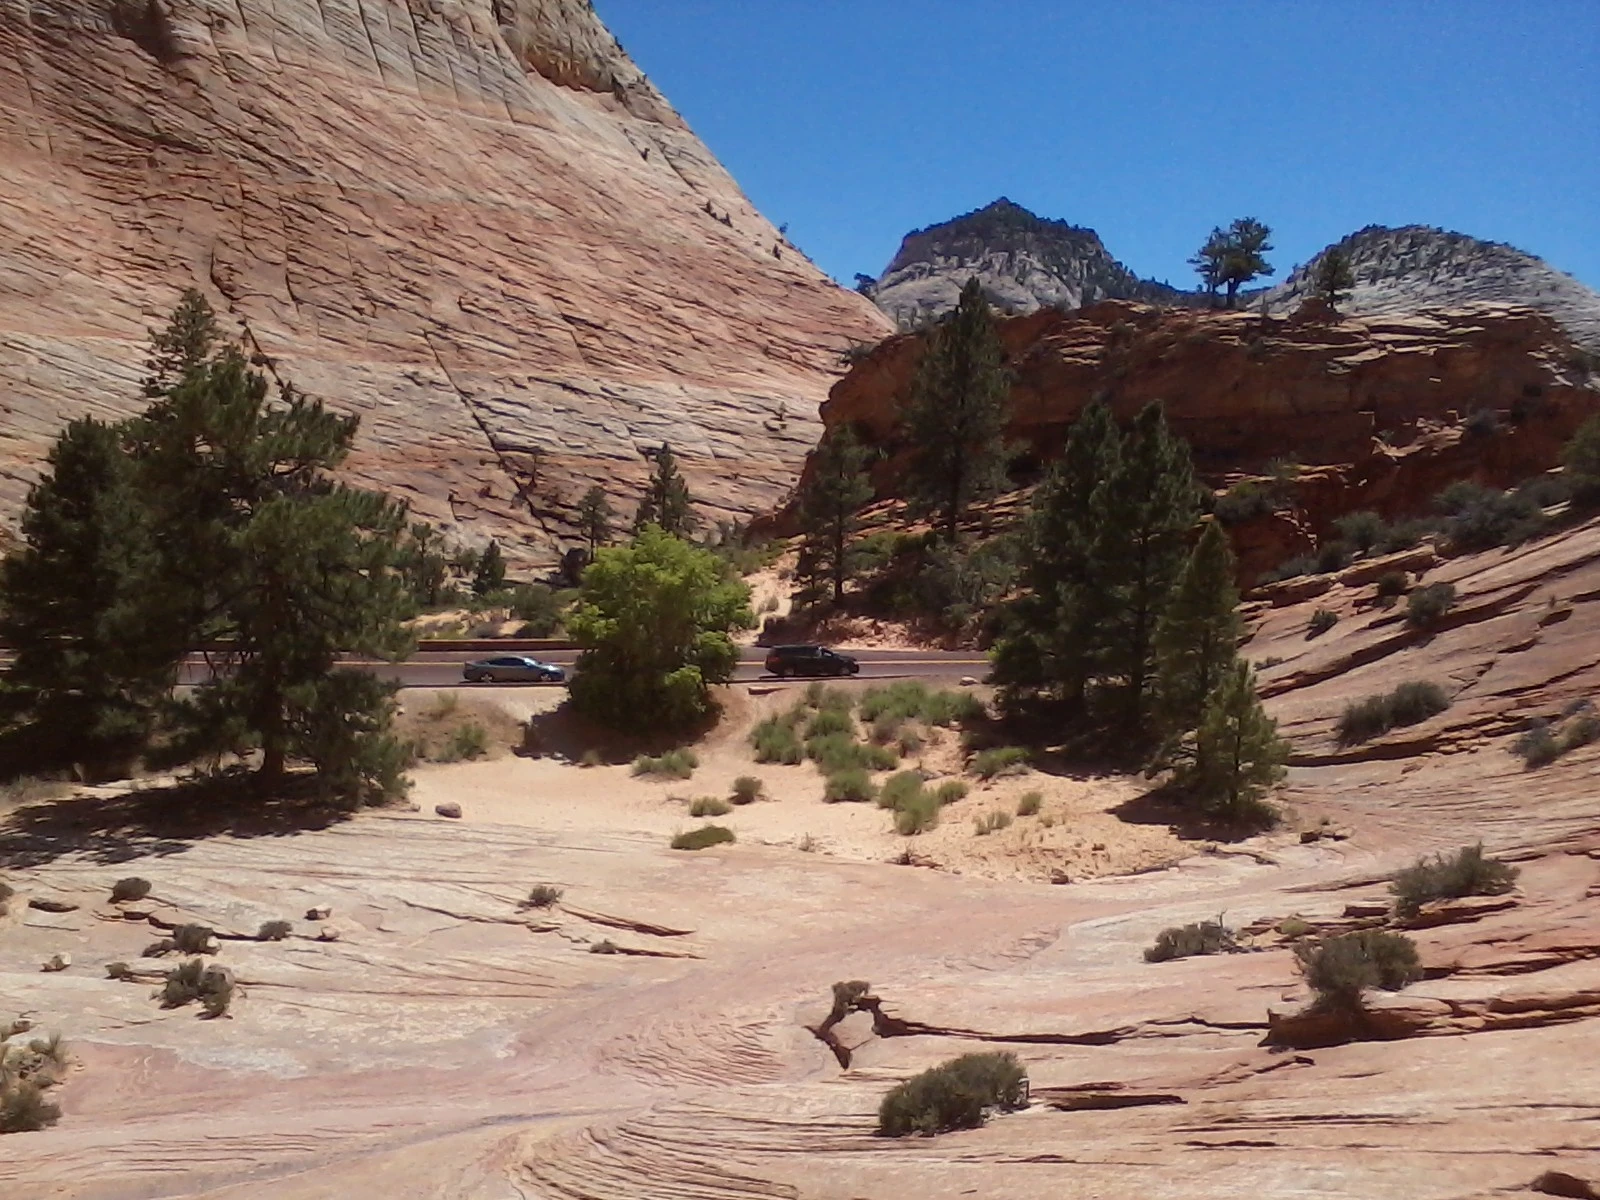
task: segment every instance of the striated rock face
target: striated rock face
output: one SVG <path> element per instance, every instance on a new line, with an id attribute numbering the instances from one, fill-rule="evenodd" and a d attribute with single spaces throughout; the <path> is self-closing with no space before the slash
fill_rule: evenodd
<path id="1" fill-rule="evenodd" d="M 49 442 L 64 421 L 85 412 L 113 418 L 135 411 L 146 329 L 163 321 L 183 286 L 197 285 L 274 373 L 364 419 L 353 475 L 410 500 L 416 513 L 469 542 L 496 536 L 521 560 L 554 560 L 582 489 L 599 480 L 628 515 L 648 466 L 640 451 L 670 438 L 708 518 L 740 517 L 780 500 L 819 429 L 814 415 L 843 345 L 884 334 L 889 323 L 862 298 L 835 287 L 773 229 L 607 32 L 586 0 L 0 0 L 0 428 L 0 524 L 13 518 Z"/>
<path id="2" fill-rule="evenodd" d="M 1444 484 L 1463 477 L 1504 486 L 1548 469 L 1583 418 L 1600 408 L 1600 386 L 1554 320 L 1533 310 L 1483 307 L 1388 318 L 1336 319 L 1310 305 L 1292 319 L 1237 312 L 1156 309 L 1120 302 L 1103 302 L 1075 313 L 1046 311 L 1000 321 L 999 333 L 1014 373 L 1011 436 L 1025 451 L 1018 482 L 1059 453 L 1071 424 L 1091 398 L 1103 397 L 1124 420 L 1151 400 L 1164 400 L 1171 425 L 1191 442 L 1198 470 L 1219 485 L 1236 472 L 1262 472 L 1274 458 L 1333 469 L 1306 474 L 1314 523 L 1324 524 L 1353 507 L 1374 507 L 1389 515 L 1413 511 Z M 836 385 L 822 411 L 827 425 L 848 423 L 887 452 L 875 478 L 882 495 L 891 495 L 910 449 L 897 433 L 898 412 L 910 393 L 922 335 L 906 334 L 887 341 Z M 1470 433 L 1467 418 L 1492 412 L 1496 428 L 1486 436 Z"/>
<path id="3" fill-rule="evenodd" d="M 1600 294 L 1534 256 L 1504 244 L 1485 241 L 1463 234 L 1420 225 L 1390 228 L 1374 224 L 1335 243 L 1349 257 L 1357 284 L 1341 308 L 1354 315 L 1393 315 L 1430 307 L 1448 307 L 1474 302 L 1528 306 L 1548 314 L 1561 324 L 1575 343 L 1592 351 L 1600 351 Z M 1291 312 L 1307 295 L 1322 253 L 1263 295 L 1271 312 Z"/>
<path id="4" fill-rule="evenodd" d="M 908 234 L 881 277 L 865 290 L 901 326 L 908 326 L 954 308 L 963 284 L 976 274 L 996 304 L 1015 313 L 1031 313 L 1042 307 L 1074 308 L 1107 298 L 1169 303 L 1193 297 L 1167 285 L 1140 279 L 1110 255 L 1094 230 L 1040 217 L 1003 197 L 984 208 L 955 219 Z"/>

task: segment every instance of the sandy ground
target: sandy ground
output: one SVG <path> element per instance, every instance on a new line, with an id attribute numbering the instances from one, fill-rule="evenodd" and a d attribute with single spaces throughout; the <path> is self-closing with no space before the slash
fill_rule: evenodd
<path id="1" fill-rule="evenodd" d="M 957 731 L 931 728 L 923 752 L 904 760 L 902 768 L 921 768 L 933 785 L 960 778 L 971 788 L 966 797 L 943 808 L 937 828 L 908 838 L 894 832 L 892 814 L 872 803 L 826 803 L 823 776 L 811 762 L 793 766 L 755 763 L 747 737 L 758 720 L 791 707 L 803 694 L 806 686 L 761 684 L 727 688 L 724 721 L 695 747 L 701 764 L 687 781 L 634 777 L 629 763 L 584 767 L 567 757 L 502 754 L 487 761 L 418 767 L 412 797 L 429 818 L 436 803 L 459 802 L 468 818 L 545 829 L 648 833 L 663 840 L 705 822 L 689 816 L 689 804 L 697 797 L 729 797 L 735 778 L 751 774 L 763 780 L 763 799 L 711 819 L 733 830 L 741 842 L 809 849 L 819 855 L 863 862 L 887 862 L 909 853 L 914 863 L 966 875 L 1062 882 L 1149 869 L 1173 863 L 1196 849 L 1163 825 L 1126 823 L 1111 811 L 1147 789 L 1139 780 L 1120 777 L 1067 777 L 1035 771 L 985 782 L 963 772 Z M 498 708 L 503 716 L 492 724 L 503 731 L 511 727 L 506 715 L 522 719 L 556 708 L 562 694 L 522 689 L 473 690 L 470 708 Z M 995 812 L 1013 815 L 1010 826 L 982 836 L 975 832 L 974 819 Z M 1015 816 L 1020 797 L 1034 791 L 1043 798 L 1037 815 Z M 835 685 L 859 693 L 871 684 Z M 893 772 L 877 772 L 879 783 Z"/>

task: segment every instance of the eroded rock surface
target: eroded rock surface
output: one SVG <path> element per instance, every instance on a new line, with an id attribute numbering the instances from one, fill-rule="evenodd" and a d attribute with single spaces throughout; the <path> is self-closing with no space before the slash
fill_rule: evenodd
<path id="1" fill-rule="evenodd" d="M 837 288 L 776 232 L 616 43 L 584 0 L 0 0 L 0 436 L 0 520 L 11 521 L 59 425 L 76 415 L 124 416 L 137 408 L 146 331 L 166 318 L 182 286 L 199 286 L 270 371 L 364 420 L 351 473 L 411 501 L 416 514 L 473 543 L 495 536 L 520 559 L 553 560 L 583 488 L 601 481 L 627 516 L 648 466 L 640 452 L 670 438 L 708 518 L 740 518 L 780 500 L 819 431 L 815 413 L 846 343 L 880 337 L 889 324 L 865 299 Z"/>

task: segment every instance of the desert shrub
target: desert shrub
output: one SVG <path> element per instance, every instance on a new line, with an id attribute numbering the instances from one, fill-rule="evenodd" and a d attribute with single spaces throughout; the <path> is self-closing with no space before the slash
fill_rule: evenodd
<path id="1" fill-rule="evenodd" d="M 1395 554 L 1402 550 L 1408 550 L 1417 545 L 1433 530 L 1428 521 L 1411 520 L 1397 521 L 1386 530 L 1374 548 L 1379 554 Z"/>
<path id="2" fill-rule="evenodd" d="M 1600 717 L 1592 709 L 1574 716 L 1563 729 L 1560 740 L 1562 754 L 1600 740 Z"/>
<path id="3" fill-rule="evenodd" d="M 743 805 L 751 803 L 759 799 L 764 791 L 764 784 L 760 778 L 749 775 L 743 775 L 736 778 L 733 782 L 731 790 L 731 798 L 733 803 L 737 805 Z"/>
<path id="4" fill-rule="evenodd" d="M 966 1055 L 919 1074 L 893 1088 L 879 1105 L 879 1132 L 881 1136 L 900 1137 L 915 1133 L 930 1135 L 956 1129 L 977 1127 L 983 1122 L 985 1110 L 1016 1111 L 1027 1103 L 1027 1081 L 1024 1069 L 1012 1053 L 1000 1052 Z"/>
<path id="5" fill-rule="evenodd" d="M 1352 556 L 1351 550 L 1343 541 L 1331 540 L 1319 547 L 1315 560 L 1317 573 L 1325 574 L 1340 571 L 1350 563 Z"/>
<path id="6" fill-rule="evenodd" d="M 55 1124 L 61 1116 L 60 1107 L 48 1099 L 41 1084 L 31 1079 L 17 1079 L 0 1087 L 0 1134 L 38 1131 Z"/>
<path id="7" fill-rule="evenodd" d="M 590 944 L 588 953 L 613 955 L 621 953 L 620 948 L 613 942 L 608 939 L 603 939 L 598 942 Z"/>
<path id="8" fill-rule="evenodd" d="M 1463 427 L 1468 435 L 1481 438 L 1491 436 L 1499 431 L 1499 420 L 1494 410 L 1486 407 L 1474 410 L 1463 422 Z"/>
<path id="9" fill-rule="evenodd" d="M 630 772 L 635 776 L 680 779 L 689 779 L 699 764 L 698 756 L 689 749 L 676 749 L 659 756 L 640 755 L 634 761 Z"/>
<path id="10" fill-rule="evenodd" d="M 124 980 L 131 979 L 133 974 L 130 964 L 125 961 L 115 961 L 106 964 L 105 969 L 108 978 L 115 980 Z"/>
<path id="11" fill-rule="evenodd" d="M 877 794 L 877 790 L 864 768 L 848 767 L 828 775 L 825 783 L 824 800 L 829 803 L 844 802 L 871 802 Z"/>
<path id="12" fill-rule="evenodd" d="M 1334 526 L 1342 540 L 1358 552 L 1369 552 L 1381 543 L 1390 532 L 1389 528 L 1377 513 L 1369 510 L 1347 513 L 1334 521 Z"/>
<path id="13" fill-rule="evenodd" d="M 565 892 L 562 888 L 547 884 L 539 884 L 532 887 L 528 895 L 519 906 L 524 909 L 543 909 L 552 907 L 560 901 Z"/>
<path id="14" fill-rule="evenodd" d="M 1257 480 L 1246 480 L 1235 484 L 1214 499 L 1213 512 L 1224 525 L 1237 525 L 1252 519 L 1268 515 L 1285 506 L 1276 488 Z"/>
<path id="15" fill-rule="evenodd" d="M 1360 1009 L 1362 992 L 1374 988 L 1396 991 L 1422 976 L 1415 944 L 1407 936 L 1376 930 L 1360 931 L 1301 943 L 1295 946 L 1297 965 L 1316 997 L 1314 1008 L 1350 1010 Z"/>
<path id="16" fill-rule="evenodd" d="M 894 743 L 901 733 L 905 719 L 897 715 L 885 713 L 880 715 L 871 722 L 869 736 L 874 743 L 884 745 Z"/>
<path id="17" fill-rule="evenodd" d="M 916 729 L 909 726 L 902 728 L 895 742 L 895 747 L 902 757 L 918 753 L 925 747 L 925 737 Z"/>
<path id="18" fill-rule="evenodd" d="M 1548 765 L 1560 756 L 1561 744 L 1553 732 L 1549 722 L 1542 719 L 1535 719 L 1523 734 L 1514 741 L 1511 748 L 1513 753 L 1522 758 L 1527 768 L 1534 769 Z"/>
<path id="19" fill-rule="evenodd" d="M 1282 920 L 1275 925 L 1276 932 L 1285 937 L 1293 939 L 1303 937 L 1312 931 L 1312 926 L 1302 918 L 1295 916 L 1290 916 Z"/>
<path id="20" fill-rule="evenodd" d="M 436 756 L 436 760 L 443 763 L 449 763 L 476 759 L 484 756 L 488 750 L 488 734 L 484 726 L 474 721 L 468 721 L 459 725 L 453 730 Z"/>
<path id="21" fill-rule="evenodd" d="M 1600 503 L 1600 414 L 1588 418 L 1565 445 L 1562 452 L 1562 463 L 1571 482 L 1572 499 L 1575 505 L 1586 508 Z"/>
<path id="22" fill-rule="evenodd" d="M 939 822 L 940 806 L 936 795 L 923 790 L 907 800 L 896 810 L 894 820 L 896 832 L 902 836 L 914 836 L 933 829 Z"/>
<path id="23" fill-rule="evenodd" d="M 690 816 L 697 818 L 719 816 L 725 815 L 731 811 L 732 805 L 726 800 L 719 797 L 706 796 L 694 799 L 691 803 L 689 809 Z"/>
<path id="24" fill-rule="evenodd" d="M 849 712 L 835 708 L 824 708 L 817 711 L 807 724 L 804 736 L 808 740 L 834 735 L 845 735 L 853 738 L 856 732 L 855 723 Z"/>
<path id="25" fill-rule="evenodd" d="M 111 892 L 112 903 L 141 900 L 148 896 L 153 887 L 149 881 L 138 877 L 127 877 L 117 881 L 113 886 Z"/>
<path id="26" fill-rule="evenodd" d="M 1042 793 L 1035 791 L 1030 791 L 1019 798 L 1016 810 L 1017 817 L 1026 817 L 1035 815 L 1039 812 L 1042 805 Z"/>
<path id="27" fill-rule="evenodd" d="M 1423 629 L 1434 625 L 1456 602 L 1456 590 L 1451 583 L 1435 583 L 1415 590 L 1408 596 L 1406 610 L 1406 623 L 1413 628 Z"/>
<path id="28" fill-rule="evenodd" d="M 1563 723 L 1558 727 L 1543 719 L 1534 719 L 1523 734 L 1513 742 L 1511 750 L 1521 758 L 1530 770 L 1548 765 L 1570 751 L 1600 740 L 1600 716 L 1589 701 L 1581 699 L 1563 712 Z"/>
<path id="29" fill-rule="evenodd" d="M 553 636 L 560 630 L 562 623 L 561 606 L 554 591 L 547 585 L 534 583 L 521 585 L 515 588 L 509 598 L 509 610 L 512 616 L 525 623 L 520 635 L 527 637 L 544 638 Z"/>
<path id="30" fill-rule="evenodd" d="M 215 939 L 215 931 L 209 927 L 192 923 L 178 926 L 170 933 L 174 949 L 181 954 L 203 954 L 208 953 Z"/>
<path id="31" fill-rule="evenodd" d="M 1187 957 L 1232 952 L 1238 948 L 1233 932 L 1218 921 L 1204 921 L 1179 927 L 1169 927 L 1161 932 L 1152 946 L 1143 953 L 1146 962 L 1160 962 Z"/>
<path id="32" fill-rule="evenodd" d="M 929 694 L 923 710 L 923 717 L 930 725 L 943 726 L 980 720 L 987 714 L 981 699 L 970 692 L 944 690 Z"/>
<path id="33" fill-rule="evenodd" d="M 583 752 L 579 759 L 578 765 L 583 768 L 595 768 L 605 765 L 605 758 L 598 749 L 591 747 Z"/>
<path id="34" fill-rule="evenodd" d="M 1434 499 L 1434 506 L 1444 516 L 1443 531 L 1453 546 L 1467 551 L 1519 543 L 1537 535 L 1546 522 L 1539 506 L 1526 494 L 1508 493 L 1464 481 L 1459 481 L 1443 489 Z"/>
<path id="35" fill-rule="evenodd" d="M 974 831 L 977 836 L 985 836 L 1004 829 L 1011 825 L 1013 819 L 1010 813 L 1000 810 L 994 810 L 986 814 L 973 817 Z"/>
<path id="36" fill-rule="evenodd" d="M 1408 588 L 1408 579 L 1404 571 L 1390 570 L 1381 574 L 1375 582 L 1375 596 L 1381 600 L 1392 600 L 1404 594 Z"/>
<path id="37" fill-rule="evenodd" d="M 825 686 L 820 680 L 814 680 L 808 685 L 804 695 L 804 703 L 815 710 L 849 714 L 855 706 L 855 701 L 851 694 L 843 689 Z"/>
<path id="38" fill-rule="evenodd" d="M 1317 570 L 1317 563 L 1314 557 L 1301 555 L 1292 557 L 1280 563 L 1259 576 L 1258 583 L 1268 584 L 1311 574 Z"/>
<path id="39" fill-rule="evenodd" d="M 984 750 L 975 755 L 968 768 L 979 777 L 986 780 L 1001 776 L 1025 773 L 1028 769 L 1029 753 L 1024 747 L 1006 746 Z"/>
<path id="40" fill-rule="evenodd" d="M 206 964 L 198 957 L 180 964 L 166 973 L 160 995 L 163 1007 L 172 1008 L 183 1006 L 199 998 Z"/>
<path id="41" fill-rule="evenodd" d="M 1399 686 L 1391 693 L 1370 696 L 1347 705 L 1338 723 L 1337 736 L 1341 745 L 1350 745 L 1369 740 L 1391 729 L 1419 723 L 1449 708 L 1450 700 L 1442 687 L 1432 682 L 1408 682 Z"/>
<path id="42" fill-rule="evenodd" d="M 1331 629 L 1339 620 L 1338 615 L 1325 607 L 1319 607 L 1313 613 L 1308 622 L 1307 631 L 1307 639 L 1317 637 Z"/>
<path id="43" fill-rule="evenodd" d="M 678 834 L 671 839 L 670 848 L 678 850 L 698 850 L 724 843 L 733 843 L 736 839 L 734 832 L 726 827 L 712 824 Z"/>
<path id="44" fill-rule="evenodd" d="M 752 732 L 751 741 L 755 751 L 754 758 L 759 763 L 797 764 L 804 759 L 804 749 L 792 723 L 781 717 L 769 717 L 758 724 Z"/>
<path id="45" fill-rule="evenodd" d="M 934 789 L 933 794 L 941 807 L 963 799 L 970 789 L 965 782 L 960 780 L 947 780 Z"/>
<path id="46" fill-rule="evenodd" d="M 880 807 L 893 810 L 897 810 L 922 793 L 924 781 L 920 772 L 913 770 L 904 770 L 894 774 L 883 784 L 878 794 L 878 803 Z"/>
<path id="47" fill-rule="evenodd" d="M 849 734 L 835 733 L 807 741 L 805 751 L 823 773 L 830 775 L 851 768 L 866 770 L 889 770 L 898 764 L 898 755 L 890 748 L 856 742 Z"/>
<path id="48" fill-rule="evenodd" d="M 292 926 L 290 922 L 285 920 L 271 920 L 262 923 L 258 928 L 256 940 L 264 942 L 269 941 L 280 941 L 289 937 L 292 932 Z"/>
<path id="49" fill-rule="evenodd" d="M 1456 898 L 1472 895 L 1499 895 L 1511 890 L 1519 873 L 1516 868 L 1484 856 L 1482 844 L 1460 848 L 1455 854 L 1420 858 L 1411 866 L 1397 873 L 1390 887 L 1396 897 L 1396 913 L 1403 917 L 1414 916 L 1424 904 L 1437 899 Z"/>

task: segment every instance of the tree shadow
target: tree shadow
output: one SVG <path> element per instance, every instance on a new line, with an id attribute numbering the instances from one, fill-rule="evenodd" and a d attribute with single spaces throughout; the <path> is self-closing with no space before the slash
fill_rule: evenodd
<path id="1" fill-rule="evenodd" d="M 711 710 L 693 725 L 666 732 L 646 732 L 618 730 L 574 712 L 569 699 L 551 711 L 534 714 L 525 722 L 522 743 L 512 750 L 518 757 L 563 759 L 576 763 L 597 761 L 609 765 L 628 763 L 641 754 L 658 754 L 699 741 L 714 729 L 723 715 L 721 707 L 714 704 Z"/>
<path id="2" fill-rule="evenodd" d="M 1128 824 L 1164 826 L 1183 840 L 1235 843 L 1243 841 L 1261 832 L 1261 826 L 1225 821 L 1196 809 L 1192 798 L 1169 781 L 1120 803 L 1107 811 Z"/>
<path id="3" fill-rule="evenodd" d="M 143 857 L 163 857 L 185 852 L 197 842 L 220 834 L 236 837 L 288 836 L 323 829 L 353 816 L 351 810 L 327 802 L 314 794 L 315 778 L 310 773 L 291 775 L 267 792 L 252 775 L 241 771 L 182 780 L 172 785 L 110 795 L 87 795 L 29 803 L 0 818 L 0 865 L 13 870 L 38 867 L 69 856 L 100 864 L 117 864 Z"/>

